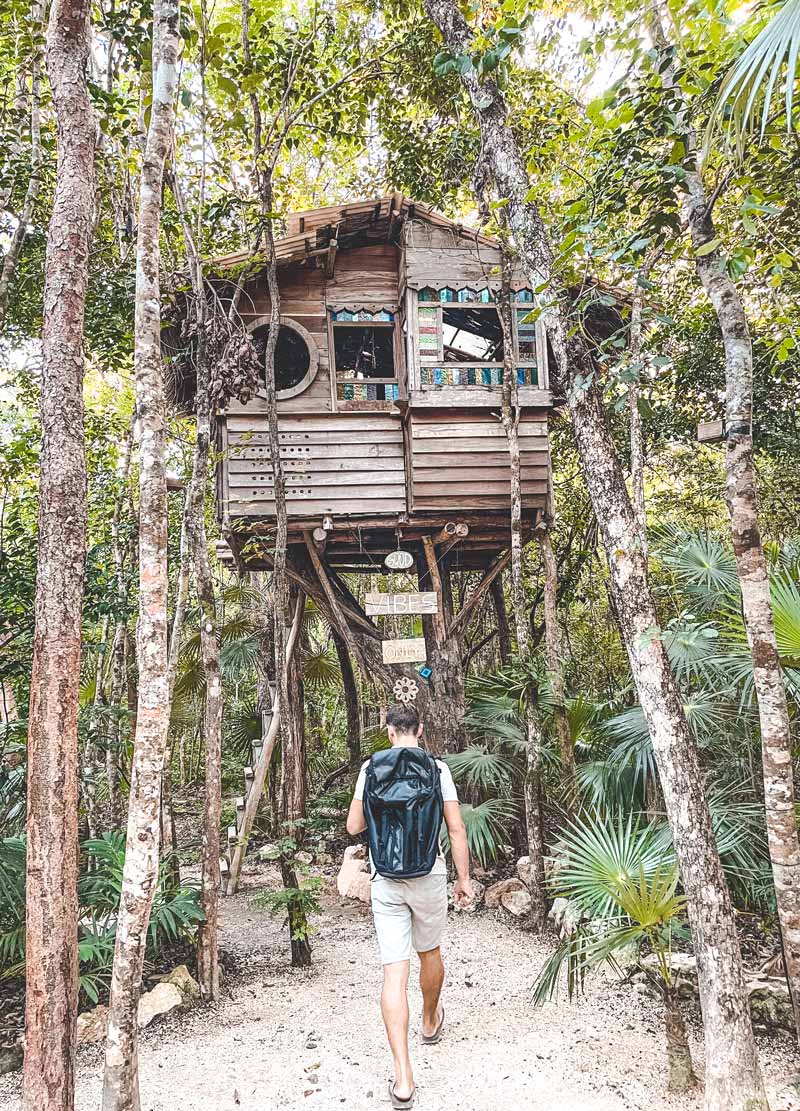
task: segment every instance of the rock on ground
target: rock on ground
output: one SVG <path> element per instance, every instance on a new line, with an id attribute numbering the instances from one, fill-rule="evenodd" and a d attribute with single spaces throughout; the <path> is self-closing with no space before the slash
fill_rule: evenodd
<path id="1" fill-rule="evenodd" d="M 749 995 L 752 1020 L 756 1027 L 762 1027 L 768 1031 L 782 1030 L 792 1033 L 794 1029 L 794 1016 L 788 988 L 784 978 L 746 972 L 746 982 Z M 677 975 L 678 988 L 681 998 L 698 1002 L 698 991 L 696 959 L 692 954 L 673 952 L 669 959 L 671 968 Z M 651 972 L 657 972 L 658 962 L 656 954 L 650 954 L 640 961 L 641 967 Z"/>
<path id="2" fill-rule="evenodd" d="M 501 896 L 501 906 L 515 917 L 522 917 L 530 912 L 532 904 L 532 899 L 528 889 L 516 890 L 518 889 L 507 891 Z"/>
<path id="3" fill-rule="evenodd" d="M 368 856 L 366 847 L 362 845 L 349 846 L 345 851 L 344 858 L 337 879 L 337 890 L 342 897 L 355 899 L 368 904 L 371 898 L 371 882 Z"/>
<path id="4" fill-rule="evenodd" d="M 162 982 L 150 991 L 142 994 L 139 1001 L 138 1016 L 138 1024 L 140 1028 L 146 1027 L 158 1016 L 169 1012 L 184 1005 L 184 997 L 182 991 L 173 983 Z"/>
<path id="5" fill-rule="evenodd" d="M 525 887 L 521 880 L 514 877 L 499 881 L 487 889 L 485 895 L 485 904 L 488 909 L 496 909 L 500 907 L 503 896 L 510 892 L 519 891 L 524 891 Z"/>

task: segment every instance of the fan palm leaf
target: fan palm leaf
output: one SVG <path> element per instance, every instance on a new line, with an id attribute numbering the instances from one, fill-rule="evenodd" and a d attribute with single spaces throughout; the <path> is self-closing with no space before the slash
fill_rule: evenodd
<path id="1" fill-rule="evenodd" d="M 784 109 L 787 130 L 791 130 L 794 99 L 794 89 L 798 74 L 798 56 L 800 52 L 800 0 L 787 0 L 781 5 L 774 5 L 772 17 L 743 52 L 723 82 L 709 125 L 709 133 L 722 126 L 727 113 L 728 119 L 724 129 L 729 142 L 741 157 L 746 140 L 755 132 L 760 109 L 759 140 L 763 140 L 770 118 L 775 87 L 782 75 L 784 83 Z"/>
<path id="2" fill-rule="evenodd" d="M 510 824 L 516 816 L 516 811 L 512 803 L 507 800 L 498 798 L 490 798 L 477 805 L 462 804 L 461 809 L 470 854 L 483 866 L 495 858 L 500 847 L 506 840 Z M 450 851 L 446 826 L 443 826 L 442 838 L 446 851 Z"/>

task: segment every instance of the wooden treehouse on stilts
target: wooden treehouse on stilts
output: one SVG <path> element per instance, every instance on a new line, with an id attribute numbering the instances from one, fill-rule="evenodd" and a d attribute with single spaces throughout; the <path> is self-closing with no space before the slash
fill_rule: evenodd
<path id="1" fill-rule="evenodd" d="M 440 751 L 458 745 L 464 709 L 463 636 L 510 557 L 510 470 L 508 442 L 500 418 L 504 352 L 498 305 L 501 254 L 497 242 L 396 193 L 382 198 L 291 214 L 286 235 L 275 243 L 281 319 L 275 359 L 280 449 L 285 478 L 288 521 L 288 573 L 296 596 L 310 596 L 345 641 L 355 664 L 390 690 L 400 677 L 416 684 L 430 748 Z M 274 548 L 276 514 L 266 397 L 263 386 L 247 404 L 232 401 L 218 416 L 217 510 L 225 541 L 222 552 L 242 570 L 270 570 Z M 513 360 L 517 378 L 524 536 L 529 536 L 547 513 L 550 496 L 547 347 L 543 325 L 532 316 L 534 294 L 522 274 L 512 280 Z M 270 305 L 265 267 L 249 269 L 238 311 L 258 350 L 263 350 L 269 328 Z M 408 573 L 401 590 L 421 596 L 407 603 L 395 595 L 362 603 L 343 575 L 387 575 L 386 560 Z M 379 613 L 422 613 L 424 648 L 415 637 L 384 644 Z M 250 256 L 245 253 L 215 260 L 213 281 L 231 284 Z M 245 840 L 249 831 L 240 799 Z M 272 747 L 268 736 L 260 759 Z"/>

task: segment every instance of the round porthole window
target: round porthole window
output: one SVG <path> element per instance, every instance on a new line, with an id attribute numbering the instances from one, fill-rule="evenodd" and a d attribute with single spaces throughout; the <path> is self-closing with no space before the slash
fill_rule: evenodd
<path id="1" fill-rule="evenodd" d="M 319 362 L 318 350 L 312 336 L 303 326 L 287 317 L 282 317 L 275 352 L 275 369 L 276 395 L 279 400 L 291 398 L 298 395 L 308 388 L 316 376 Z M 270 325 L 269 318 L 262 317 L 252 323 L 250 329 L 262 366 L 262 376 L 264 372 L 264 361 Z"/>

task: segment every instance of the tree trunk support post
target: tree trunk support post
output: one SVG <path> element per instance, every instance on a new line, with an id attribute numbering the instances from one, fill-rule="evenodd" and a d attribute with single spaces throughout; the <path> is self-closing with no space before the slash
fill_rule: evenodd
<path id="1" fill-rule="evenodd" d="M 267 735 L 264 739 L 260 757 L 254 769 L 252 788 L 247 798 L 241 827 L 239 831 L 227 881 L 226 894 L 231 895 L 237 893 L 242 866 L 258 808 L 262 796 L 271 759 L 277 739 L 280 725 L 280 706 L 274 705 Z M 301 591 L 298 595 L 291 629 L 286 643 L 285 660 L 287 667 L 295 649 L 302 623 L 306 595 Z"/>

